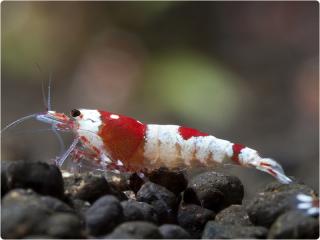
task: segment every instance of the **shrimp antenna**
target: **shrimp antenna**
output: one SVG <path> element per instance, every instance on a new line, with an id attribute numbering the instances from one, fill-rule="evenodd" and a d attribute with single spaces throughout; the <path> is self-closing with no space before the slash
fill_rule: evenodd
<path id="1" fill-rule="evenodd" d="M 41 86 L 42 96 L 43 102 L 46 109 L 47 110 L 48 110 L 47 99 L 45 91 L 45 82 L 43 79 L 41 82 Z M 43 72 L 39 64 L 36 62 L 35 64 L 38 69 L 41 75 Z"/>
<path id="2" fill-rule="evenodd" d="M 41 85 L 42 95 L 43 101 L 47 111 L 51 111 L 52 110 L 51 101 L 51 90 L 52 76 L 52 72 L 50 72 L 49 76 L 48 89 L 48 93 L 46 96 L 45 89 L 45 81 L 41 81 Z M 38 63 L 36 63 L 36 65 L 40 73 L 42 73 L 42 70 Z"/>
<path id="3" fill-rule="evenodd" d="M 51 111 L 52 110 L 51 101 L 51 87 L 52 77 L 52 73 L 51 71 L 49 77 L 48 90 L 47 103 L 47 107 L 48 111 Z"/>
<path id="4" fill-rule="evenodd" d="M 48 92 L 46 105 L 47 107 L 47 111 L 51 111 L 52 110 L 51 97 L 51 90 L 52 76 L 52 72 L 50 72 L 48 86 Z M 53 132 L 56 136 L 59 142 L 60 146 L 60 154 L 62 155 L 65 150 L 65 145 L 63 140 L 60 134 L 57 130 L 53 124 L 52 126 L 52 130 Z M 43 94 L 44 92 L 44 87 L 43 89 Z M 44 94 L 43 95 L 44 97 Z"/>
<path id="5" fill-rule="evenodd" d="M 1 131 L 1 134 L 8 129 L 21 123 L 27 120 L 32 118 L 36 118 L 39 114 L 40 113 L 36 113 L 34 114 L 33 114 L 20 118 L 4 127 Z"/>
<path id="6" fill-rule="evenodd" d="M 42 94 L 43 102 L 45 106 L 46 110 L 48 110 L 47 100 L 44 87 L 46 87 L 44 85 L 44 81 L 41 81 L 41 86 Z"/>

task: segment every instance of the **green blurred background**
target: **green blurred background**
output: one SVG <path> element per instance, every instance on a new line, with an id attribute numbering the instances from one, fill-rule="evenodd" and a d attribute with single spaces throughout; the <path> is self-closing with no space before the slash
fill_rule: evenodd
<path id="1" fill-rule="evenodd" d="M 319 72 L 319 24 L 319 3 L 314 2 L 102 2 L 1 2 L 1 9 L 1 58 L 1 99 L 2 127 L 20 117 L 45 110 L 41 93 L 41 83 L 48 80 L 51 73 L 53 80 L 53 109 L 67 113 L 73 108 L 88 108 L 105 110 L 131 116 L 145 123 L 174 124 L 186 125 L 228 140 L 241 143 L 256 149 L 264 156 L 272 157 L 282 164 L 287 173 L 314 187 L 319 188 L 319 92 L 318 78 Z M 29 121 L 5 133 L 2 137 L 2 158 L 8 160 L 48 160 L 59 154 L 59 145 L 53 134 L 42 130 L 48 126 L 33 121 Z M 272 180 L 270 176 L 254 170 L 229 167 L 224 170 L 239 176 L 244 183 L 248 195 Z M 69 143 L 71 137 L 67 135 L 64 140 Z"/>

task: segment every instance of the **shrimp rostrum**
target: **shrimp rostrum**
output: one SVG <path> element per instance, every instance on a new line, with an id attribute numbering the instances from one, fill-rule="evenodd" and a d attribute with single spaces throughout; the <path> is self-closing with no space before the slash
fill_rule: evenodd
<path id="1" fill-rule="evenodd" d="M 282 183 L 287 184 L 292 180 L 286 176 L 280 164 L 269 158 L 262 158 L 257 151 L 243 145 L 223 140 L 191 128 L 174 125 L 167 125 L 145 124 L 132 118 L 125 116 L 104 111 L 83 109 L 73 109 L 70 114 L 70 117 L 64 114 L 53 111 L 49 111 L 33 115 L 37 120 L 51 124 L 55 130 L 73 131 L 75 137 L 70 147 L 60 156 L 56 160 L 57 165 L 62 166 L 63 163 L 71 154 L 76 162 L 83 158 L 89 159 L 93 165 L 94 164 L 105 170 L 126 171 L 133 171 L 137 172 L 150 171 L 161 167 L 165 167 L 169 169 L 184 168 L 199 166 L 212 166 L 216 164 L 234 164 L 242 166 L 255 168 L 271 175 Z"/>

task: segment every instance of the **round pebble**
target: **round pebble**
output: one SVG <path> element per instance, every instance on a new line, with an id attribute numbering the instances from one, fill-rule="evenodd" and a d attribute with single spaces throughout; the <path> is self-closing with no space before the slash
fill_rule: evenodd
<path id="1" fill-rule="evenodd" d="M 215 221 L 220 223 L 223 224 L 239 225 L 246 226 L 252 226 L 252 224 L 247 213 L 245 209 L 242 205 L 232 205 L 227 208 L 223 210 L 216 215 Z"/>
<path id="2" fill-rule="evenodd" d="M 61 238 L 59 239 L 68 238 L 83 238 L 85 237 L 85 233 L 83 229 L 84 229 L 81 223 L 81 222 L 77 216 L 73 214 L 63 213 L 53 214 L 45 223 L 47 229 L 46 230 L 46 234 L 54 238 Z"/>
<path id="3" fill-rule="evenodd" d="M 73 198 L 81 199 L 88 202 L 92 203 L 99 198 L 107 194 L 116 196 L 120 200 L 125 200 L 128 198 L 121 192 L 116 190 L 109 185 L 103 174 L 89 173 L 83 173 L 79 174 L 70 174 L 64 177 L 65 189 L 65 194 Z"/>
<path id="4" fill-rule="evenodd" d="M 19 188 L 31 188 L 36 192 L 45 195 L 50 195 L 58 198 L 63 199 L 64 195 L 64 190 L 63 179 L 60 171 L 58 167 L 54 165 L 50 165 L 46 163 L 40 162 L 34 162 L 18 161 L 11 164 L 8 168 L 7 173 L 8 181 L 8 185 L 10 189 Z"/>
<path id="5" fill-rule="evenodd" d="M 243 197 L 244 193 L 244 189 L 242 184 L 240 180 L 236 177 L 232 176 L 228 176 L 220 173 L 214 172 L 207 172 L 197 175 L 191 179 L 185 192 L 184 193 L 184 202 L 189 203 L 197 204 L 205 208 L 207 208 L 217 212 L 233 204 L 241 204 Z"/>
<path id="6" fill-rule="evenodd" d="M 58 199 L 50 196 L 41 196 L 40 199 L 51 211 L 63 213 L 75 213 L 75 210 L 65 203 Z"/>
<path id="7" fill-rule="evenodd" d="M 201 236 L 202 231 L 207 221 L 212 220 L 215 218 L 215 213 L 211 210 L 202 207 L 197 205 L 191 204 L 181 204 L 178 211 L 177 219 L 180 226 L 181 226 L 189 232 L 193 238 L 200 238 Z"/>
<path id="8" fill-rule="evenodd" d="M 91 205 L 88 201 L 86 201 L 79 199 L 73 199 L 72 202 L 73 207 L 79 215 L 84 216 L 86 212 Z"/>
<path id="9" fill-rule="evenodd" d="M 110 235 L 106 236 L 106 238 L 113 239 L 159 239 L 163 238 L 157 226 L 153 224 L 148 222 L 138 221 L 133 221 L 131 222 L 127 222 L 123 223 L 116 228 Z"/>
<path id="10" fill-rule="evenodd" d="M 149 180 L 159 185 L 163 186 L 173 193 L 178 194 L 185 190 L 187 186 L 188 183 L 186 178 L 183 172 L 181 171 L 170 171 L 166 168 L 161 168 L 159 169 L 151 172 L 148 176 Z"/>
<path id="11" fill-rule="evenodd" d="M 176 195 L 165 188 L 157 184 L 151 182 L 147 182 L 141 187 L 137 194 L 137 200 L 139 201 L 148 203 L 153 206 L 159 218 L 159 222 L 162 223 L 171 223 L 175 222 L 175 214 L 178 203 Z"/>
<path id="12" fill-rule="evenodd" d="M 269 232 L 268 238 L 274 238 L 303 239 L 319 239 L 319 220 L 311 217 L 297 210 L 293 210 L 280 215 L 277 219 L 272 225 Z"/>
<path id="13" fill-rule="evenodd" d="M 252 226 L 242 226 L 238 225 L 224 224 L 213 221 L 209 221 L 206 225 L 203 232 L 202 237 L 204 239 L 235 239 L 240 238 L 244 239 L 253 238 L 259 239 L 261 238 L 265 238 L 268 232 L 267 228 L 262 227 Z"/>
<path id="14" fill-rule="evenodd" d="M 250 218 L 250 221 L 256 225 L 263 226 L 269 228 L 274 221 L 282 214 L 286 212 L 295 208 L 294 202 L 295 196 L 299 193 L 312 194 L 313 190 L 305 185 L 293 183 L 284 185 L 274 184 L 267 186 L 263 191 L 259 193 L 251 200 L 247 204 L 246 209 Z"/>
<path id="15" fill-rule="evenodd" d="M 188 239 L 192 238 L 190 234 L 184 229 L 178 225 L 170 224 L 165 224 L 161 226 L 160 225 L 159 230 L 161 234 L 164 239 Z"/>
<path id="16" fill-rule="evenodd" d="M 95 202 L 93 204 L 86 212 L 85 216 L 86 220 L 86 225 L 88 230 L 91 235 L 96 236 L 106 234 L 112 231 L 118 224 L 122 222 L 124 217 L 123 214 L 123 210 L 119 201 L 117 198 L 111 195 L 107 195 L 100 198 Z"/>
<path id="17" fill-rule="evenodd" d="M 42 234 L 42 232 L 39 228 L 49 217 L 52 213 L 52 211 L 46 207 L 46 206 L 34 192 L 30 190 L 16 189 L 17 190 L 12 190 L 6 194 L 2 200 L 1 223 L 1 236 L 4 238 L 8 238 L 12 239 L 21 238 L 33 234 Z"/>
<path id="18" fill-rule="evenodd" d="M 124 217 L 124 221 L 139 221 L 137 220 L 143 221 L 147 221 L 152 222 L 156 224 L 158 223 L 158 217 L 156 212 L 153 207 L 149 204 L 144 202 L 139 202 L 132 200 L 127 200 L 129 201 L 125 201 L 121 202 L 122 207 L 123 209 Z"/>

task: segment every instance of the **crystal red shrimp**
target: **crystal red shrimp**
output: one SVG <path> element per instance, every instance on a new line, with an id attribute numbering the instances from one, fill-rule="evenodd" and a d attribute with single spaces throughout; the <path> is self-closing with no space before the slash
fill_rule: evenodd
<path id="1" fill-rule="evenodd" d="M 280 164 L 269 158 L 264 158 L 260 157 L 257 151 L 243 145 L 223 140 L 191 128 L 174 125 L 167 125 L 145 124 L 132 118 L 126 116 L 98 110 L 78 109 L 71 110 L 71 118 L 64 114 L 50 111 L 44 114 L 39 114 L 35 117 L 40 121 L 54 124 L 57 129 L 70 130 L 74 132 L 76 136 L 74 141 L 67 151 L 58 159 L 57 163 L 61 166 L 65 159 L 72 153 L 78 162 L 80 157 L 86 157 L 104 169 L 123 171 L 148 171 L 162 167 L 166 167 L 170 169 L 199 166 L 211 166 L 217 164 L 235 164 L 247 167 L 253 167 L 261 171 L 266 172 L 274 177 L 282 183 L 287 184 L 292 180 L 286 176 Z"/>

